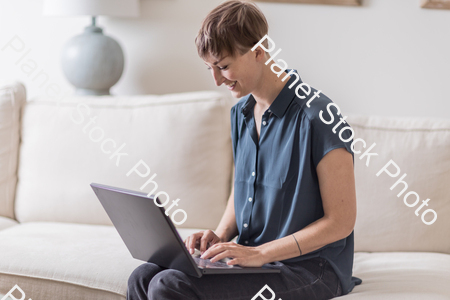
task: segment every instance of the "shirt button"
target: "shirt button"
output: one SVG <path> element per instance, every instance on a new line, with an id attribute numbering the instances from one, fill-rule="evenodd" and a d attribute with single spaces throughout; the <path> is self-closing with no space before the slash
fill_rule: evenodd
<path id="1" fill-rule="evenodd" d="M 243 242 L 246 244 L 248 244 L 248 241 Z"/>
<path id="2" fill-rule="evenodd" d="M 269 108 L 268 112 L 271 113 L 271 110 Z"/>
<path id="3" fill-rule="evenodd" d="M 251 202 L 252 202 L 252 197 L 249 197 L 248 201 Z"/>
<path id="4" fill-rule="evenodd" d="M 264 122 L 262 123 L 264 126 L 268 124 L 267 123 L 266 121 L 262 121 Z"/>
<path id="5" fill-rule="evenodd" d="M 255 172 L 252 172 L 252 176 L 255 176 Z"/>
<path id="6" fill-rule="evenodd" d="M 247 225 L 249 224 L 245 223 L 242 225 L 246 228 L 249 226 Z"/>

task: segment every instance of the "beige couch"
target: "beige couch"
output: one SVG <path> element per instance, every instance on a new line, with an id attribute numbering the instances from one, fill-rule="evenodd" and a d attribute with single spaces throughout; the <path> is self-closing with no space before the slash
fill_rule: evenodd
<path id="1" fill-rule="evenodd" d="M 130 169 L 141 161 L 149 166 L 160 191 L 166 191 L 172 200 L 180 197 L 179 207 L 186 211 L 188 219 L 178 230 L 183 237 L 198 229 L 215 228 L 225 207 L 231 185 L 232 157 L 229 127 L 229 110 L 234 101 L 227 96 L 214 92 L 200 92 L 159 96 L 73 97 L 56 103 L 48 97 L 26 99 L 25 87 L 17 82 L 7 82 L 0 87 L 0 292 L 6 294 L 16 283 L 32 300 L 89 299 L 125 299 L 128 275 L 142 262 L 132 258 L 89 186 L 92 181 L 137 190 L 149 179 L 134 173 L 127 175 Z M 375 142 L 378 156 L 371 158 L 369 168 L 355 153 L 355 164 L 358 204 L 358 218 L 355 230 L 355 253 L 354 275 L 362 278 L 363 283 L 344 299 L 450 299 L 450 132 L 450 120 L 409 119 L 351 116 L 347 119 L 356 131 L 356 136 L 364 139 L 368 146 Z M 397 195 L 401 189 L 399 185 L 391 191 L 391 187 L 400 176 L 392 178 L 385 174 L 375 175 L 391 159 L 400 167 L 409 188 L 419 194 L 421 199 L 431 198 L 427 208 L 434 209 L 439 217 L 433 225 L 426 225 L 414 214 L 415 208 L 408 208 Z M 114 151 L 119 149 L 128 155 L 114 156 Z M 148 192 L 153 188 L 148 185 L 142 190 Z M 90 117 L 96 123 L 88 125 Z"/>

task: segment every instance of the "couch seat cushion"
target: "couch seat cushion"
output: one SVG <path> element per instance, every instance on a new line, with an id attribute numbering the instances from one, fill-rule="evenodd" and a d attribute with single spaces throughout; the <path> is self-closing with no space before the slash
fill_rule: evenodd
<path id="1" fill-rule="evenodd" d="M 450 299 L 450 255 L 437 253 L 404 252 L 380 253 L 369 253 L 362 252 L 355 253 L 354 268 L 353 275 L 362 279 L 364 283 L 355 287 L 352 293 L 342 298 L 363 300 L 376 299 L 413 300 L 419 300 L 428 299 L 437 300 Z"/>
<path id="2" fill-rule="evenodd" d="M 17 221 L 6 217 L 1 217 L 0 215 L 0 230 L 2 230 L 16 225 L 19 224 Z"/>
<path id="3" fill-rule="evenodd" d="M 88 225 L 64 223 L 36 222 L 17 225 L 0 231 L 0 239 L 3 245 L 0 249 L 0 293 L 5 294 L 17 283 L 24 291 L 27 298 L 52 300 L 67 299 L 75 300 L 82 299 L 119 299 L 124 300 L 126 296 L 127 280 L 132 271 L 143 262 L 132 258 L 114 227 L 101 225 Z M 403 253 L 399 252 L 387 253 L 361 253 L 355 253 L 354 275 L 364 280 L 362 285 L 356 286 L 352 293 L 342 298 L 364 299 L 405 299 L 409 300 L 430 299 L 449 299 L 450 291 L 450 255 L 435 253 Z M 182 239 L 200 229 L 179 229 Z"/>
<path id="4" fill-rule="evenodd" d="M 51 300 L 69 299 L 73 300 L 82 299 L 125 299 L 128 278 L 131 273 L 143 261 L 135 260 L 128 251 L 114 227 L 102 225 L 88 225 L 64 223 L 36 222 L 22 224 L 0 231 L 1 246 L 0 251 L 0 293 L 6 294 L 16 283 L 26 294 L 26 298 Z M 182 229 L 183 238 L 196 230 Z"/>

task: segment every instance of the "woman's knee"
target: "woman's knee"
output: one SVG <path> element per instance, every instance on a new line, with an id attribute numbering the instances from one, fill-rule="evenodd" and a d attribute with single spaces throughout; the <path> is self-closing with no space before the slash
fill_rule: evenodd
<path id="1" fill-rule="evenodd" d="M 161 272 L 154 276 L 149 285 L 149 299 L 175 299 L 177 298 L 172 298 L 177 296 L 192 297 L 188 299 L 196 299 L 195 294 L 192 293 L 189 282 L 190 282 L 189 277 L 185 274 L 179 271 L 169 269 L 171 270 L 165 270 Z"/>
<path id="2" fill-rule="evenodd" d="M 145 263 L 143 264 L 142 264 L 133 271 L 130 276 L 128 280 L 128 287 L 135 287 L 140 286 L 138 287 L 143 288 L 147 289 L 150 281 L 156 274 L 162 271 L 162 268 L 154 264 L 150 263 Z"/>

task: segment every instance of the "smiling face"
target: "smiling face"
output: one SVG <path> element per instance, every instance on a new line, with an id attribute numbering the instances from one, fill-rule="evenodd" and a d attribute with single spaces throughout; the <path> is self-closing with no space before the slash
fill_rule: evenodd
<path id="1" fill-rule="evenodd" d="M 204 61 L 211 73 L 217 86 L 224 85 L 229 89 L 233 97 L 239 98 L 245 96 L 258 90 L 262 90 L 263 65 L 260 59 L 266 55 L 250 51 L 268 32 L 268 26 L 266 18 L 259 8 L 252 1 L 233 0 L 229 0 L 220 4 L 209 13 L 203 21 L 200 29 L 195 39 L 198 54 Z"/>
<path id="2" fill-rule="evenodd" d="M 210 71 L 217 86 L 221 86 L 223 84 L 230 90 L 233 97 L 240 98 L 245 96 L 253 92 L 257 88 L 261 71 L 261 56 L 265 56 L 261 52 L 257 50 L 254 52 L 249 51 L 242 55 L 237 53 L 234 57 L 226 54 L 219 58 L 209 55 L 204 60 L 205 63 Z"/>

